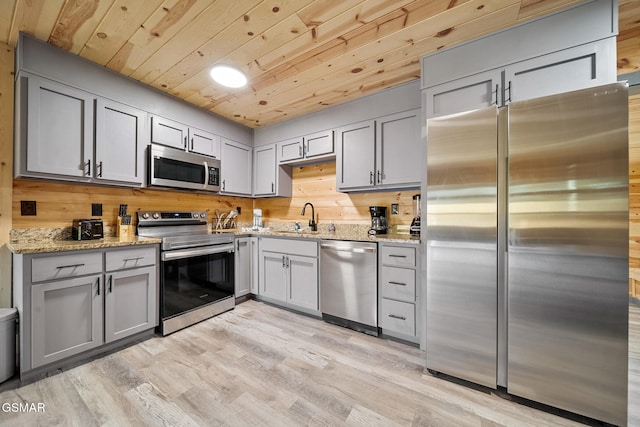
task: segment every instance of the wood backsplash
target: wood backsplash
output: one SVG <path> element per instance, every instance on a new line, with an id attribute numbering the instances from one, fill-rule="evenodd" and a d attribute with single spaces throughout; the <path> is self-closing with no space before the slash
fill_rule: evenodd
<path id="1" fill-rule="evenodd" d="M 241 213 L 238 217 L 238 222 L 252 222 L 252 214 L 253 200 L 248 198 L 220 196 L 184 191 L 172 191 L 152 189 L 138 189 L 59 183 L 29 180 L 14 180 L 13 195 L 13 229 L 34 228 L 51 228 L 70 227 L 73 218 L 91 218 L 92 203 L 101 203 L 103 211 L 102 218 L 106 226 L 115 226 L 120 203 L 128 204 L 128 212 L 134 216 L 137 210 L 200 210 L 209 212 L 210 217 L 214 216 L 216 209 L 227 212 L 241 206 Z M 33 200 L 37 202 L 37 216 L 21 216 L 20 207 L 20 200 Z"/>
<path id="2" fill-rule="evenodd" d="M 327 224 L 331 221 L 337 224 L 370 224 L 369 206 L 386 206 L 388 210 L 388 221 L 390 225 L 410 225 L 413 215 L 413 195 L 420 193 L 420 190 L 398 191 L 388 191 L 371 193 L 351 194 L 336 192 L 336 166 L 335 162 L 309 166 L 295 167 L 292 174 L 293 186 L 291 198 L 279 198 L 257 199 L 254 207 L 263 209 L 263 215 L 267 221 L 282 221 L 293 222 L 298 221 L 304 226 L 312 216 L 309 208 L 303 218 L 301 211 L 306 202 L 310 202 L 314 205 L 317 219 L 319 224 Z M 399 215 L 390 215 L 391 203 L 399 203 Z"/>

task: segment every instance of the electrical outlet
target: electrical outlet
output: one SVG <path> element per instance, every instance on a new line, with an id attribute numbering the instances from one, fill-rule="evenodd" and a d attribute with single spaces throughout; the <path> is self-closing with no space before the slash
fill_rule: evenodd
<path id="1" fill-rule="evenodd" d="M 237 206 L 239 207 L 236 207 L 236 212 L 237 210 L 238 215 L 241 214 L 241 207 Z"/>
<path id="2" fill-rule="evenodd" d="M 36 201 L 22 201 L 20 202 L 21 206 L 21 215 L 24 216 L 36 216 Z"/>
<path id="3" fill-rule="evenodd" d="M 395 203 L 393 204 L 391 204 L 391 214 L 394 215 L 398 215 L 399 213 L 399 204 Z"/>
<path id="4" fill-rule="evenodd" d="M 102 216 L 102 204 L 100 203 L 92 203 L 92 211 L 91 215 L 94 216 Z"/>

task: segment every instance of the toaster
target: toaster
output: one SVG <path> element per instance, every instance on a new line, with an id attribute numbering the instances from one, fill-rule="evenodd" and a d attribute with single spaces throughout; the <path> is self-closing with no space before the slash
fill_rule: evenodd
<path id="1" fill-rule="evenodd" d="M 99 239 L 103 238 L 103 221 L 100 219 L 74 219 L 72 227 L 72 240 L 88 240 Z"/>

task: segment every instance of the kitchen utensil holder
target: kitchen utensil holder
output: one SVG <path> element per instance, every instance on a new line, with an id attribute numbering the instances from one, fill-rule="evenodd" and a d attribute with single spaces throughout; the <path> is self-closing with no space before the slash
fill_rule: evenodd
<path id="1" fill-rule="evenodd" d="M 222 229 L 227 230 L 236 228 L 236 221 L 234 217 L 230 220 L 226 218 L 222 217 L 221 218 L 217 217 L 213 217 L 212 222 L 212 226 L 213 230 L 218 230 Z"/>
<path id="2" fill-rule="evenodd" d="M 127 224 L 123 224 L 123 217 L 119 216 L 117 218 L 117 237 L 121 238 L 122 239 L 131 239 L 133 235 L 133 227 L 130 222 L 130 216 L 129 219 L 129 223 Z"/>

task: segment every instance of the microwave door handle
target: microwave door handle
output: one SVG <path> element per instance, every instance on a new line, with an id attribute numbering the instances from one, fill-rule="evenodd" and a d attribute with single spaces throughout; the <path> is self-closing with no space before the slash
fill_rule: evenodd
<path id="1" fill-rule="evenodd" d="M 208 163 L 207 161 L 203 161 L 203 164 L 205 169 L 205 173 L 203 187 L 206 188 L 207 188 L 209 182 L 209 170 Z"/>

